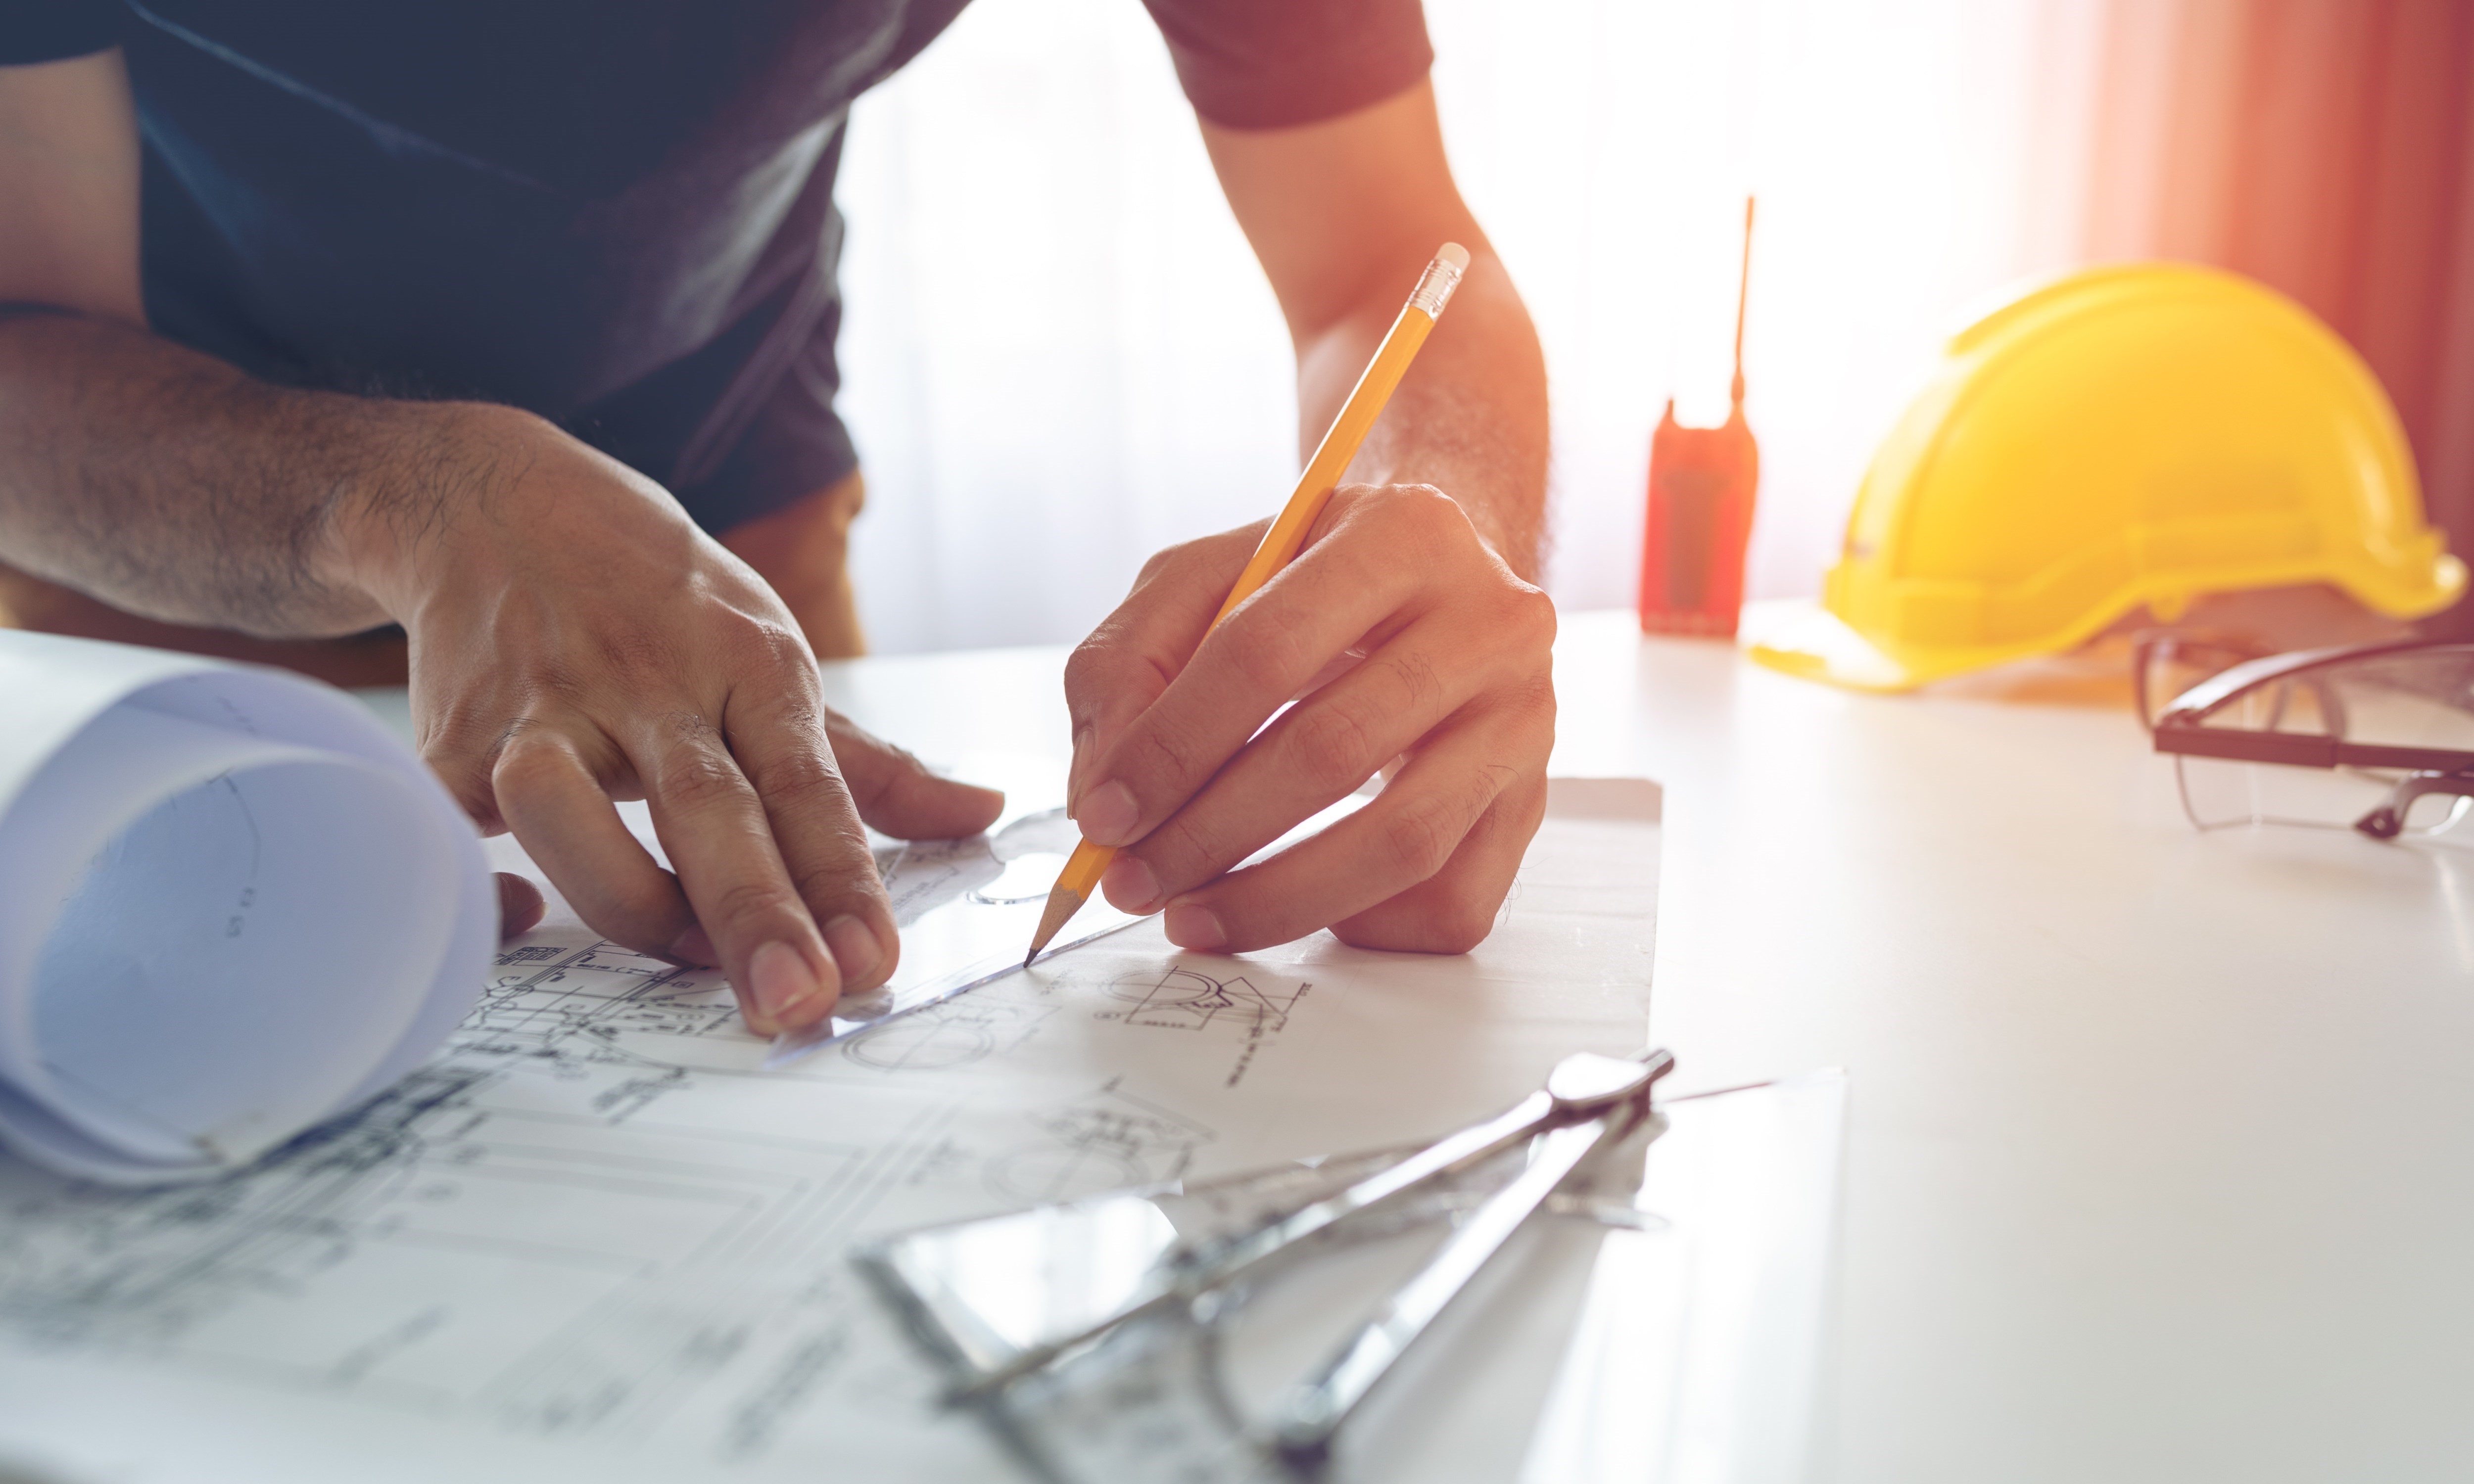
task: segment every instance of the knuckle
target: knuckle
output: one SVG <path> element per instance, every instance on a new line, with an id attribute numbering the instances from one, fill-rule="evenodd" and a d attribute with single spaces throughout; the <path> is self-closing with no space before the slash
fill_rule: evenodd
<path id="1" fill-rule="evenodd" d="M 714 896 L 712 909 L 716 917 L 722 922 L 752 928 L 768 920 L 797 911 L 787 881 L 748 878 L 735 881 L 719 889 Z"/>
<path id="2" fill-rule="evenodd" d="M 778 802 L 794 806 L 813 804 L 821 798 L 830 798 L 844 786 L 837 765 L 823 750 L 810 745 L 789 748 L 767 761 L 764 777 L 764 793 Z"/>
<path id="3" fill-rule="evenodd" d="M 628 623 L 604 630 L 597 638 L 597 651 L 603 666 L 623 682 L 657 683 L 677 674 L 676 646 L 657 629 Z M 546 689 L 560 695 L 579 695 L 589 687 L 585 679 L 561 667 L 543 675 L 540 682 Z"/>
<path id="4" fill-rule="evenodd" d="M 747 641 L 753 657 L 771 669 L 804 677 L 813 675 L 815 661 L 803 633 L 794 626 L 771 621 L 762 621 L 751 626 L 753 633 Z"/>
<path id="5" fill-rule="evenodd" d="M 1199 810 L 1177 814 L 1159 827 L 1140 853 L 1155 872 L 1164 889 L 1173 892 L 1208 878 L 1232 866 L 1245 851 Z"/>
<path id="6" fill-rule="evenodd" d="M 765 730 L 810 738 L 828 738 L 839 720 L 826 706 L 804 667 L 793 666 L 777 673 L 764 673 L 762 665 L 753 679 L 740 678 L 718 712 L 722 719 L 717 729 L 726 734 L 734 730 L 733 721 L 742 713 L 752 714 Z"/>
<path id="7" fill-rule="evenodd" d="M 1369 726 L 1344 705 L 1335 704 L 1302 709 L 1290 736 L 1291 768 L 1321 793 L 1343 794 L 1360 785 L 1385 760 L 1375 755 L 1381 750 Z"/>
<path id="8" fill-rule="evenodd" d="M 659 775 L 661 790 L 671 804 L 696 809 L 738 800 L 745 786 L 744 780 L 728 755 L 708 742 L 706 737 L 682 737 L 664 756 Z"/>
<path id="9" fill-rule="evenodd" d="M 1476 947 L 1492 931 L 1498 904 L 1480 892 L 1456 883 L 1436 894 L 1426 927 L 1434 952 L 1462 953 Z"/>
<path id="10" fill-rule="evenodd" d="M 439 773 L 485 767 L 494 738 L 491 728 L 474 711 L 458 706 L 423 720 L 419 737 L 419 751 L 424 761 Z"/>
<path id="11" fill-rule="evenodd" d="M 1138 589 L 1158 579 L 1182 562 L 1191 560 L 1193 542 L 1184 542 L 1158 550 L 1149 557 L 1139 569 L 1134 586 Z"/>
<path id="12" fill-rule="evenodd" d="M 1243 685 L 1257 694 L 1286 696 L 1310 675 L 1314 666 L 1308 662 L 1308 630 L 1312 621 L 1300 605 L 1251 604 L 1245 626 L 1232 634 L 1227 654 Z"/>
<path id="13" fill-rule="evenodd" d="M 1400 689 L 1399 709 L 1405 712 L 1422 712 L 1437 705 L 1444 693 L 1444 682 L 1430 658 L 1412 650 L 1403 649 L 1396 653 L 1386 651 L 1382 657 L 1382 665 Z"/>
<path id="14" fill-rule="evenodd" d="M 1064 687 L 1069 699 L 1087 696 L 1097 701 L 1108 691 L 1116 675 L 1123 667 L 1120 659 L 1118 636 L 1112 620 L 1104 623 L 1079 643 L 1069 656 L 1064 671 Z"/>
<path id="15" fill-rule="evenodd" d="M 1559 624 L 1555 604 L 1543 589 L 1528 583 L 1518 583 L 1506 606 L 1505 621 L 1511 632 L 1530 645 L 1541 647 L 1550 645 L 1557 634 Z"/>
<path id="16" fill-rule="evenodd" d="M 724 654 L 737 669 L 764 677 L 771 683 L 813 673 L 813 660 L 803 636 L 791 628 L 763 617 L 743 616 L 730 627 L 724 637 Z M 808 702 L 807 686 L 798 686 L 787 694 L 799 702 Z"/>
<path id="17" fill-rule="evenodd" d="M 547 737 L 521 727 L 513 731 L 491 766 L 489 777 L 494 787 L 503 790 L 530 791 L 553 784 L 570 765 L 565 750 Z"/>
<path id="18" fill-rule="evenodd" d="M 1545 742 L 1551 743 L 1558 707 L 1558 701 L 1550 674 L 1535 674 L 1516 680 L 1491 699 L 1491 704 L 1500 706 L 1519 725 L 1518 730 L 1525 741 L 1536 741 L 1532 733 L 1542 730 Z"/>
<path id="19" fill-rule="evenodd" d="M 886 900 L 864 838 L 860 833 L 837 830 L 832 848 L 820 861 L 794 870 L 792 885 L 799 899 L 807 903 L 846 905 L 868 899 Z"/>
<path id="20" fill-rule="evenodd" d="M 1176 779 L 1188 778 L 1197 754 L 1196 744 L 1169 724 L 1154 724 L 1142 727 L 1133 736 L 1133 772 Z"/>
<path id="21" fill-rule="evenodd" d="M 1375 492 L 1368 507 L 1370 515 L 1387 524 L 1430 537 L 1439 533 L 1448 533 L 1454 526 L 1467 526 L 1467 518 L 1458 502 L 1431 484 L 1390 485 Z"/>
<path id="22" fill-rule="evenodd" d="M 1419 881 L 1426 881 L 1442 870 L 1458 845 L 1463 832 L 1455 811 L 1445 800 L 1429 797 L 1409 802 L 1392 812 L 1383 824 L 1383 837 L 1390 853 Z"/>
<path id="23" fill-rule="evenodd" d="M 1069 712 L 1079 725 L 1104 713 L 1129 705 L 1128 698 L 1156 696 L 1175 677 L 1181 665 L 1150 654 L 1134 623 L 1121 610 L 1104 621 L 1069 655 L 1063 682 Z"/>

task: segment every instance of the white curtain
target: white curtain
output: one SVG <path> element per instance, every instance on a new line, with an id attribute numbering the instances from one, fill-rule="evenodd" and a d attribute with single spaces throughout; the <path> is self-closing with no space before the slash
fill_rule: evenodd
<path id="1" fill-rule="evenodd" d="M 1724 411 L 1742 195 L 1760 195 L 1746 361 L 1764 472 L 1751 564 L 1755 597 L 1813 591 L 1870 449 L 1972 299 L 2079 255 L 2091 107 L 2105 8 L 2089 0 L 1427 0 L 1446 136 L 1462 187 L 1524 292 L 1547 350 L 1555 420 L 1550 586 L 1564 607 L 1624 607 L 1634 598 L 1648 435 L 1669 395 L 1686 421 L 1714 421 Z M 862 614 L 881 652 L 1071 640 L 1106 612 L 1152 549 L 1267 514 L 1284 498 L 1298 464 L 1291 351 L 1273 300 L 1222 199 L 1157 35 L 1136 0 L 981 0 L 921 60 L 854 110 L 840 198 L 848 222 L 843 401 L 872 489 L 854 552 Z"/>

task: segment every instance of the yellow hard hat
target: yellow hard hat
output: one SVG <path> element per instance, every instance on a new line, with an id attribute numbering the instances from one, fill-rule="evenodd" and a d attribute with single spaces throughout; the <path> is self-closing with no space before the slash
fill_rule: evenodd
<path id="1" fill-rule="evenodd" d="M 2389 399 L 2363 361 L 2317 319 L 2283 296 L 2235 275 L 2189 265 L 2137 264 L 2083 270 L 2024 294 L 1969 325 L 1950 342 L 1942 365 L 1880 446 L 1858 491 L 1839 563 L 1828 574 L 1821 605 L 1750 637 L 1753 657 L 1773 668 L 1867 690 L 1901 690 L 2006 660 L 2074 648 L 2141 604 L 2170 622 L 2202 593 L 2312 583 L 2333 584 L 2376 611 L 2403 619 L 2443 610 L 2465 589 L 2466 569 L 2425 520 L 2412 455 Z"/>

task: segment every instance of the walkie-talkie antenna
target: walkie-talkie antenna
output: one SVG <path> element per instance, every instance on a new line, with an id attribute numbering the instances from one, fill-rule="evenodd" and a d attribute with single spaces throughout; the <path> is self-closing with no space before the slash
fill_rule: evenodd
<path id="1" fill-rule="evenodd" d="M 1744 400 L 1746 388 L 1743 371 L 1743 342 L 1749 277 L 1749 269 L 1756 199 L 1748 194 L 1745 206 L 1743 249 L 1739 279 L 1738 310 L 1734 346 L 1734 372 L 1731 384 L 1731 401 L 1739 410 Z"/>

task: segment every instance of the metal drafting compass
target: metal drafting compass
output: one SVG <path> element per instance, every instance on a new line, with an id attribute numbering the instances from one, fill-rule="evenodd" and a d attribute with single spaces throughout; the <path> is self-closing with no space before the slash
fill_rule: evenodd
<path id="1" fill-rule="evenodd" d="M 1294 1165 L 1202 1185 L 1144 1187 L 907 1233 L 861 1249 L 855 1258 L 948 1376 L 951 1400 L 977 1409 L 1035 1472 L 1049 1479 L 1131 1481 L 1150 1476 L 1204 1484 L 1322 1475 L 1342 1428 L 1534 1212 L 1571 1203 L 1568 1191 L 1604 1153 L 1651 1121 L 1650 1088 L 1674 1065 L 1670 1053 L 1653 1049 L 1630 1058 L 1580 1053 L 1559 1062 L 1542 1088 L 1503 1113 L 1414 1150 Z M 1455 1226 L 1412 1273 L 1259 1416 L 1244 1417 L 1225 1400 L 1214 1337 L 1221 1318 L 1243 1304 L 1249 1286 L 1312 1253 L 1447 1217 Z"/>

